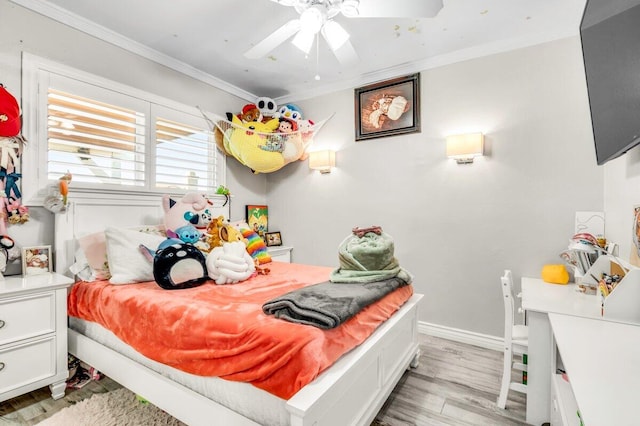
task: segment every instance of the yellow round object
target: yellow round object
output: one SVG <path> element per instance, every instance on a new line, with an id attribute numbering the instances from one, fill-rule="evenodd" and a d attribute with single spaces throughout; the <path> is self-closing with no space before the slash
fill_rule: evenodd
<path id="1" fill-rule="evenodd" d="M 548 265 L 544 265 L 542 271 L 541 276 L 543 280 L 548 283 L 557 284 L 567 284 L 569 281 L 569 274 L 564 265 L 562 264 L 550 264 Z"/>

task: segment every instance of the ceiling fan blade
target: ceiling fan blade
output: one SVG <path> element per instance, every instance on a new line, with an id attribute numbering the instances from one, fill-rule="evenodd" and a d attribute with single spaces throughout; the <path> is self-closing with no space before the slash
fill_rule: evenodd
<path id="1" fill-rule="evenodd" d="M 419 18 L 430 18 L 436 16 L 443 6 L 443 0 L 397 0 L 393 1 L 385 0 L 360 0 L 357 17 L 364 17 Z"/>
<path id="2" fill-rule="evenodd" d="M 356 52 L 353 46 L 348 39 L 340 48 L 333 50 L 333 52 L 340 64 L 344 66 L 351 66 L 359 61 L 359 57 Z"/>
<path id="3" fill-rule="evenodd" d="M 301 27 L 300 20 L 298 19 L 294 19 L 289 21 L 283 25 L 250 49 L 244 53 L 244 56 L 249 59 L 255 59 L 263 57 L 275 48 L 299 31 Z"/>

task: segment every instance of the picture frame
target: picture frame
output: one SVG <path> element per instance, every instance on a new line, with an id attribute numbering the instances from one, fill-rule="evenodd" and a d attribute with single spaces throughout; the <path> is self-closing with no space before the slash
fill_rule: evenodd
<path id="1" fill-rule="evenodd" d="M 281 233 L 279 232 L 268 232 L 266 233 L 265 234 L 265 240 L 266 246 L 281 246 L 282 244 L 282 240 Z"/>
<path id="2" fill-rule="evenodd" d="M 250 228 L 257 233 L 260 237 L 264 239 L 265 234 L 268 230 L 268 205 L 246 205 L 246 221 Z"/>
<path id="3" fill-rule="evenodd" d="M 43 245 L 39 246 L 23 247 L 21 252 L 22 256 L 22 267 L 23 275 L 35 275 L 49 273 L 53 271 L 51 245 Z"/>
<path id="4" fill-rule="evenodd" d="M 356 141 L 420 132 L 420 74 L 417 73 L 372 84 L 355 89 L 355 135 Z"/>

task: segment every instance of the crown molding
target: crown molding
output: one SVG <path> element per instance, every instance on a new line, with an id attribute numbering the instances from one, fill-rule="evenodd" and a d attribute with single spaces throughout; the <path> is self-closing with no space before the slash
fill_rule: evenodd
<path id="1" fill-rule="evenodd" d="M 393 78 L 481 57 L 501 53 L 578 35 L 578 28 L 569 27 L 564 31 L 498 41 L 480 46 L 464 49 L 422 60 L 410 62 L 365 74 L 352 78 L 313 87 L 295 88 L 289 94 L 273 99 L 279 104 L 304 100 Z M 176 59 L 143 45 L 95 23 L 43 0 L 9 0 L 12 2 L 90 35 L 153 61 L 250 102 L 254 101 L 258 95 L 251 93 Z"/>
<path id="2" fill-rule="evenodd" d="M 178 60 L 132 40 L 93 22 L 43 0 L 10 0 L 11 2 L 92 36 L 162 65 L 231 94 L 252 102 L 256 99 L 256 95 L 240 88 Z"/>
<path id="3" fill-rule="evenodd" d="M 456 63 L 528 47 L 570 37 L 578 36 L 578 30 L 569 28 L 565 31 L 498 41 L 480 46 L 463 49 L 426 59 L 407 63 L 383 69 L 354 78 L 311 88 L 307 88 L 296 90 L 289 94 L 273 99 L 279 104 L 305 100 L 341 90 L 346 90 L 397 77 L 407 75 Z"/>

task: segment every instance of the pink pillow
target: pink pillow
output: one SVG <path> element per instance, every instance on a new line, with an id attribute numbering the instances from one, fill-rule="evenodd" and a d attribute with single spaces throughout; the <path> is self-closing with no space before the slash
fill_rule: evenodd
<path id="1" fill-rule="evenodd" d="M 77 240 L 79 245 L 83 252 L 96 280 L 106 280 L 111 278 L 111 273 L 109 269 L 105 233 L 102 231 L 83 236 Z M 148 225 L 129 228 L 128 229 L 150 234 L 160 235 L 166 237 L 165 229 L 163 225 Z"/>

